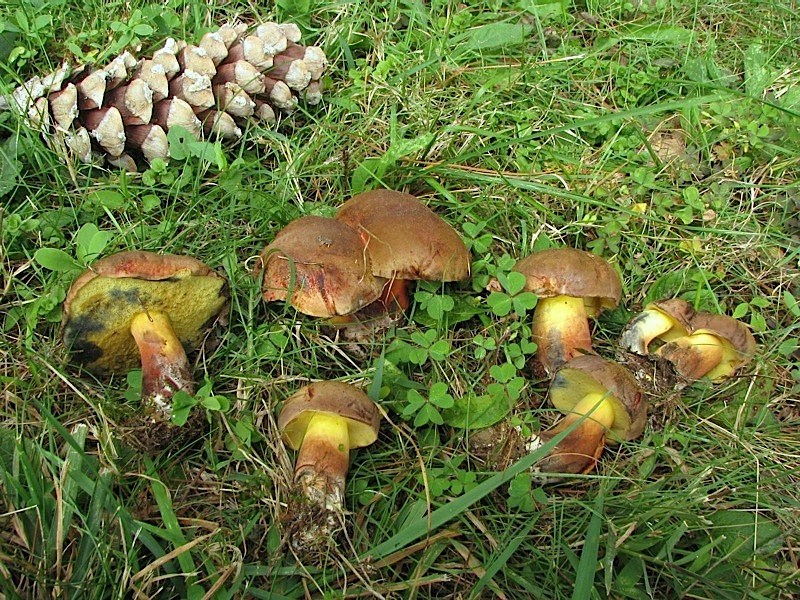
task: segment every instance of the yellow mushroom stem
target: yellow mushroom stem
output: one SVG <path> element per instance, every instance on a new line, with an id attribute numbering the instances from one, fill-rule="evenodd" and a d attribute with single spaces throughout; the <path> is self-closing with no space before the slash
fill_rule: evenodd
<path id="1" fill-rule="evenodd" d="M 657 309 L 648 309 L 643 311 L 635 317 L 624 330 L 620 340 L 623 347 L 637 354 L 644 355 L 648 354 L 648 346 L 654 339 L 659 338 L 669 342 L 669 336 L 665 335 L 677 325 L 676 320 L 667 314 Z M 685 335 L 685 329 L 677 335 Z"/>
<path id="2" fill-rule="evenodd" d="M 558 443 L 544 459 L 536 465 L 541 472 L 575 473 L 584 473 L 592 470 L 604 447 L 606 431 L 613 426 L 615 418 L 614 406 L 606 394 L 592 393 L 582 398 L 565 417 L 554 426 L 538 436 L 540 443 L 545 443 L 570 428 L 588 414 L 567 436 Z"/>
<path id="3" fill-rule="evenodd" d="M 170 401 L 175 392 L 182 390 L 190 394 L 194 394 L 194 384 L 189 363 L 184 348 L 174 332 L 169 319 L 165 314 L 153 311 L 139 313 L 133 319 L 130 326 L 130 331 L 135 340 L 140 352 L 142 372 L 142 400 L 145 411 L 157 421 L 169 421 L 172 415 L 172 405 Z"/>
<path id="4" fill-rule="evenodd" d="M 731 344 L 714 334 L 706 330 L 698 330 L 690 335 L 678 338 L 660 347 L 655 354 L 671 362 L 678 373 L 689 379 L 696 380 L 706 377 L 714 381 L 719 381 L 731 376 L 734 372 L 738 364 L 738 354 Z"/>
<path id="5" fill-rule="evenodd" d="M 349 465 L 349 453 L 350 443 L 347 419 L 333 414 L 317 412 L 310 419 L 298 453 L 295 465 L 295 479 L 305 496 L 315 503 L 331 510 L 341 510 L 344 493 L 345 480 Z"/>
<path id="6" fill-rule="evenodd" d="M 583 299 L 564 295 L 550 298 L 540 298 L 534 312 L 532 327 L 532 339 L 538 346 L 537 359 L 549 374 L 555 373 L 559 367 L 577 355 L 590 352 L 592 348 L 590 329 Z"/>

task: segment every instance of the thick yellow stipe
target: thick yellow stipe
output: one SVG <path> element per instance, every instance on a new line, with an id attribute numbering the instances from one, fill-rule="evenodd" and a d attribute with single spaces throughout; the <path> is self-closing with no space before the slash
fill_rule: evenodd
<path id="1" fill-rule="evenodd" d="M 571 410 L 572 415 L 584 415 L 589 414 L 588 418 L 608 429 L 610 429 L 614 423 L 615 417 L 615 412 L 612 402 L 608 400 L 606 395 L 599 393 L 590 393 L 580 400 Z"/>
<path id="2" fill-rule="evenodd" d="M 179 339 L 175 334 L 170 320 L 166 315 L 160 312 L 155 311 L 151 312 L 141 312 L 134 316 L 130 325 L 130 332 L 139 345 L 143 342 L 161 347 L 163 355 L 183 354 L 184 351 Z"/>
<path id="3" fill-rule="evenodd" d="M 592 351 L 591 338 L 587 316 L 583 299 L 570 296 L 555 296 L 557 297 L 540 299 L 534 313 L 532 328 L 532 339 L 538 344 L 537 358 L 549 373 L 553 373 L 563 364 L 583 351 Z"/>

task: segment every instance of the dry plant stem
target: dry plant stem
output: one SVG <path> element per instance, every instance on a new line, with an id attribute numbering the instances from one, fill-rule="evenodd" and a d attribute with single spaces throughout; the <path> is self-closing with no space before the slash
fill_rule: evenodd
<path id="1" fill-rule="evenodd" d="M 565 417 L 555 426 L 539 435 L 539 443 L 546 443 L 560 433 L 570 428 L 589 412 L 589 416 L 582 420 L 537 466 L 541 472 L 584 473 L 592 470 L 603 451 L 606 433 L 614 421 L 614 409 L 610 402 L 606 401 L 603 394 L 596 393 L 585 396 L 574 408 L 573 412 Z"/>
<path id="2" fill-rule="evenodd" d="M 557 296 L 552 298 L 543 298 L 539 300 L 534 313 L 532 328 L 532 339 L 538 346 L 536 357 L 550 375 L 555 373 L 559 367 L 577 355 L 590 352 L 592 348 L 591 335 L 583 299 L 569 296 Z"/>
<path id="3" fill-rule="evenodd" d="M 349 464 L 349 438 L 347 419 L 328 414 L 316 413 L 310 420 L 297 457 L 295 467 L 295 480 L 305 497 L 313 503 L 331 511 L 342 511 L 345 480 Z"/>
<path id="4" fill-rule="evenodd" d="M 175 334 L 167 316 L 158 312 L 141 312 L 133 318 L 130 330 L 140 351 L 142 371 L 142 404 L 148 416 L 159 422 L 168 422 L 172 415 L 172 405 L 170 401 L 175 392 L 181 390 L 190 394 L 194 394 L 194 383 L 188 359 L 181 343 Z"/>

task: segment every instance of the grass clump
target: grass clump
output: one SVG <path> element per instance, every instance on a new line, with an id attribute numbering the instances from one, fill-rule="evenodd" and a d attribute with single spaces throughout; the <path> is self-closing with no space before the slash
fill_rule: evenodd
<path id="1" fill-rule="evenodd" d="M 31 4 L 10 0 L 0 14 L 3 91 L 68 59 L 105 61 L 124 48 L 156 49 L 166 36 L 191 40 L 229 18 L 293 20 L 329 54 L 331 69 L 324 103 L 267 127 L 251 125 L 240 143 L 210 160 L 195 156 L 153 165 L 139 177 L 85 165 L 65 165 L 10 113 L 0 114 L 0 379 L 0 589 L 8 598 L 58 594 L 89 597 L 470 597 L 791 598 L 800 595 L 797 553 L 799 496 L 798 228 L 798 17 L 786 3 L 584 2 L 319 4 L 279 1 L 271 13 L 237 1 L 220 6 L 173 2 L 166 5 L 84 3 L 74 12 L 59 0 Z M 544 487 L 527 471 L 537 454 L 496 473 L 469 452 L 473 416 L 535 432 L 558 419 L 545 400 L 547 383 L 529 371 L 531 301 L 511 286 L 492 298 L 484 286 L 533 250 L 562 245 L 590 250 L 610 260 L 623 276 L 624 305 L 601 316 L 592 333 L 597 352 L 612 359 L 624 323 L 650 301 L 679 295 L 699 309 L 734 315 L 750 325 L 760 346 L 753 363 L 731 381 L 655 394 L 645 435 L 605 454 L 596 472 Z M 70 366 L 59 342 L 60 305 L 75 274 L 97 257 L 126 248 L 190 254 L 223 271 L 231 285 L 231 320 L 217 347 L 195 358 L 194 373 L 205 384 L 210 433 L 192 448 L 146 459 L 115 444 L 109 403 L 125 402 L 126 379 L 100 383 Z M 329 216 L 350 195 L 379 186 L 413 192 L 458 229 L 474 255 L 472 283 L 419 286 L 411 318 L 357 359 L 320 324 L 283 305 L 266 306 L 249 271 L 260 250 L 290 221 L 305 214 Z M 292 459 L 279 441 L 275 411 L 293 390 L 318 379 L 338 379 L 365 387 L 386 412 L 378 443 L 357 455 L 347 478 L 348 523 L 340 543 L 315 561 L 296 561 L 279 519 L 292 475 Z"/>

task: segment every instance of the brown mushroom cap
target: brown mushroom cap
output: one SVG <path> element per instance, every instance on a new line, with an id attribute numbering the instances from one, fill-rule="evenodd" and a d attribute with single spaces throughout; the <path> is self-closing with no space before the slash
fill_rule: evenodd
<path id="1" fill-rule="evenodd" d="M 587 252 L 571 248 L 563 247 L 536 252 L 517 262 L 513 270 L 522 273 L 526 278 L 526 290 L 532 292 L 541 298 L 549 298 L 557 296 L 570 296 L 583 299 L 587 315 L 592 317 L 607 309 L 611 309 L 617 306 L 621 298 L 622 288 L 620 276 L 614 268 L 602 258 Z"/>
<path id="2" fill-rule="evenodd" d="M 377 438 L 380 421 L 380 414 L 375 403 L 364 392 L 349 384 L 333 381 L 323 381 L 310 384 L 302 388 L 289 397 L 285 402 L 278 418 L 278 425 L 285 443 L 295 450 L 300 448 L 309 422 L 316 413 L 323 413 L 340 417 L 346 419 L 351 449 L 371 445 Z"/>
<path id="3" fill-rule="evenodd" d="M 556 373 L 550 388 L 550 401 L 559 410 L 568 414 L 578 402 L 589 394 L 604 394 L 614 404 L 615 421 L 609 432 L 610 441 L 630 440 L 640 436 L 646 423 L 647 405 L 643 398 L 643 394 L 632 374 L 616 363 L 604 359 L 596 355 L 584 355 L 573 358 Z"/>
<path id="4" fill-rule="evenodd" d="M 289 223 L 261 253 L 259 270 L 264 270 L 262 289 L 264 301 L 287 300 L 291 291 L 291 303 L 299 311 L 310 316 L 325 317 L 350 314 L 378 299 L 384 283 L 372 275 L 370 258 L 359 235 L 350 227 L 333 219 L 315 216 L 306 216 Z"/>
<path id="5" fill-rule="evenodd" d="M 147 311 L 160 312 L 168 316 L 175 333 L 186 350 L 192 350 L 199 346 L 209 325 L 226 310 L 228 302 L 226 280 L 201 262 L 191 257 L 138 251 L 125 251 L 99 260 L 73 282 L 63 305 L 62 336 L 66 346 L 89 371 L 99 374 L 124 373 L 140 365 L 140 352 L 130 330 L 130 324 L 135 315 Z"/>
<path id="6" fill-rule="evenodd" d="M 358 232 L 367 244 L 372 260 L 373 275 L 389 279 L 425 280 L 436 281 L 460 281 L 468 278 L 470 274 L 471 256 L 464 242 L 452 227 L 412 195 L 384 189 L 380 189 L 358 194 L 343 204 L 336 213 L 335 219 L 347 224 Z"/>

